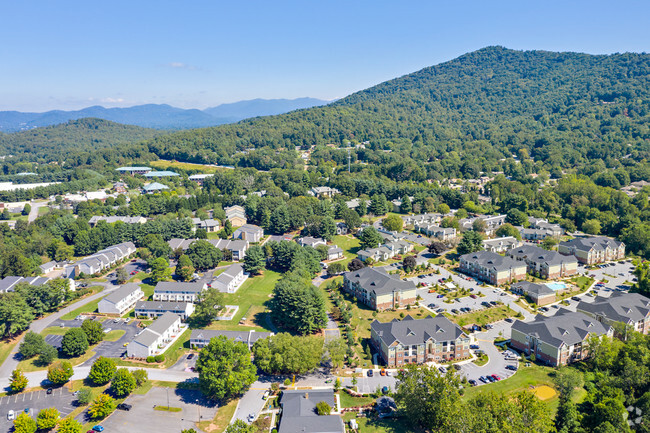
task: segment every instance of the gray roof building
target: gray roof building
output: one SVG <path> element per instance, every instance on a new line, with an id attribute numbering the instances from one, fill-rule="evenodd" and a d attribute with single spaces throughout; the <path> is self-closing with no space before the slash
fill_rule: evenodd
<path id="1" fill-rule="evenodd" d="M 577 309 L 598 319 L 606 319 L 611 322 L 621 322 L 630 325 L 645 321 L 650 315 L 650 299 L 638 293 L 629 293 L 615 292 L 608 298 L 597 296 L 592 304 L 583 301 L 578 304 Z M 642 332 L 643 330 L 636 329 Z"/>
<path id="2" fill-rule="evenodd" d="M 404 346 L 417 345 L 430 340 L 435 342 L 448 341 L 453 341 L 464 334 L 462 330 L 448 319 L 441 315 L 434 317 L 430 316 L 423 319 L 414 319 L 408 314 L 402 321 L 395 319 L 389 322 L 380 322 L 376 320 L 372 322 L 371 328 L 387 347 L 396 342 Z"/>
<path id="3" fill-rule="evenodd" d="M 269 332 L 249 331 L 229 331 L 217 330 L 195 329 L 191 331 L 190 342 L 190 346 L 202 347 L 208 344 L 211 339 L 222 335 L 231 340 L 247 344 L 249 350 L 257 340 L 269 337 L 275 334 Z"/>
<path id="4" fill-rule="evenodd" d="M 528 245 L 523 245 L 509 250 L 506 254 L 511 257 L 520 260 L 526 260 L 535 262 L 539 264 L 544 264 L 548 266 L 561 265 L 570 262 L 575 262 L 577 265 L 577 259 L 572 256 L 566 256 L 554 251 L 550 251 L 536 246 Z"/>
<path id="5" fill-rule="evenodd" d="M 560 246 L 568 246 L 583 251 L 588 251 L 592 249 L 596 250 L 617 249 L 623 243 L 614 239 L 602 236 L 597 236 L 593 237 L 580 237 L 566 241 L 560 242 Z"/>
<path id="6" fill-rule="evenodd" d="M 387 274 L 383 268 L 377 268 L 365 267 L 360 270 L 348 272 L 344 274 L 346 280 L 357 284 L 366 290 L 375 292 L 378 296 L 392 293 L 393 291 L 408 290 L 412 290 L 416 288 L 415 282 L 408 280 L 402 280 L 394 276 Z"/>
<path id="7" fill-rule="evenodd" d="M 113 303 L 117 303 L 126 298 L 134 292 L 141 290 L 139 284 L 133 283 L 128 283 L 123 285 L 119 288 L 102 299 L 104 299 Z"/>
<path id="8" fill-rule="evenodd" d="M 282 407 L 282 414 L 278 430 L 278 433 L 345 433 L 345 427 L 342 418 L 338 415 L 326 415 L 318 416 L 316 409 L 316 404 L 322 401 L 326 402 L 331 408 L 336 408 L 336 403 L 333 390 L 315 390 L 287 390 L 283 391 L 280 403 Z"/>
<path id="9" fill-rule="evenodd" d="M 497 271 L 507 270 L 521 265 L 511 258 L 502 256 L 496 253 L 489 251 L 479 251 L 460 256 L 460 260 L 466 260 L 484 268 L 491 268 Z"/>
<path id="10" fill-rule="evenodd" d="M 206 283 L 192 282 L 186 282 L 166 281 L 158 282 L 154 288 L 154 292 L 171 293 L 179 293 L 198 294 L 206 287 Z"/>

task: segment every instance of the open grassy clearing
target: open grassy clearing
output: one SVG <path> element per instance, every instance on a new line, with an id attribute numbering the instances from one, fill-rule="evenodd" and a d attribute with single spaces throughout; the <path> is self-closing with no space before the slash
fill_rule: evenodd
<path id="1" fill-rule="evenodd" d="M 483 325 L 499 321 L 509 317 L 513 317 L 518 313 L 510 308 L 508 305 L 500 305 L 495 307 L 489 308 L 482 310 L 470 312 L 471 313 L 457 315 L 447 314 L 447 317 L 453 322 L 462 327 L 463 326 L 471 324 Z"/>
<path id="2" fill-rule="evenodd" d="M 232 400 L 223 406 L 219 407 L 213 420 L 207 421 L 203 421 L 198 424 L 199 429 L 208 432 L 220 433 L 224 431 L 230 422 L 237 408 L 238 400 Z"/>

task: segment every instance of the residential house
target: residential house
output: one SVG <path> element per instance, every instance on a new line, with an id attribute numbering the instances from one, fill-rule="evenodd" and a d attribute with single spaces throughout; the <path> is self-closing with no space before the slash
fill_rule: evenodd
<path id="1" fill-rule="evenodd" d="M 350 200 L 345 202 L 347 207 L 350 209 L 357 209 L 360 205 L 361 200 L 357 198 Z"/>
<path id="2" fill-rule="evenodd" d="M 158 193 L 164 190 L 168 190 L 170 188 L 169 187 L 163 184 L 157 182 L 153 182 L 144 186 L 142 189 L 144 194 L 153 194 Z"/>
<path id="3" fill-rule="evenodd" d="M 304 247 L 305 246 L 309 246 L 315 248 L 319 245 L 326 245 L 326 241 L 324 239 L 320 238 L 316 238 L 309 236 L 304 236 L 306 237 L 302 237 L 297 240 L 298 244 Z"/>
<path id="4" fill-rule="evenodd" d="M 46 263 L 39 266 L 40 273 L 46 274 L 53 271 L 57 268 L 61 266 L 55 261 L 50 261 Z"/>
<path id="5" fill-rule="evenodd" d="M 114 190 L 116 194 L 126 194 L 128 185 L 126 183 L 122 182 L 115 182 L 113 185 L 113 190 Z"/>
<path id="6" fill-rule="evenodd" d="M 457 234 L 456 229 L 452 227 L 444 228 L 440 227 L 436 225 L 425 223 L 417 223 L 414 225 L 414 229 L 428 236 L 434 237 L 443 242 L 447 242 L 452 240 L 456 238 Z"/>
<path id="7" fill-rule="evenodd" d="M 136 336 L 132 342 L 127 345 L 127 356 L 138 358 L 145 358 L 163 353 L 164 351 L 174 339 L 180 333 L 182 328 L 180 316 L 170 312 L 166 312 L 145 329 Z"/>
<path id="8" fill-rule="evenodd" d="M 371 340 L 374 347 L 379 353 L 385 365 L 392 368 L 411 363 L 422 364 L 426 362 L 447 362 L 467 358 L 471 355 L 469 351 L 470 339 L 458 326 L 442 315 L 415 320 L 408 314 L 402 321 L 395 319 L 390 322 L 373 321 L 371 325 Z"/>
<path id="9" fill-rule="evenodd" d="M 589 355 L 588 342 L 592 336 L 613 336 L 613 328 L 581 312 L 572 312 L 562 307 L 555 315 L 548 317 L 537 315 L 533 321 L 529 322 L 515 321 L 511 330 L 511 346 L 515 349 L 523 352 L 527 355 L 534 354 L 537 361 L 541 361 L 555 367 L 568 364 L 586 359 Z"/>
<path id="10" fill-rule="evenodd" d="M 247 279 L 248 275 L 240 264 L 233 264 L 227 268 L 224 272 L 215 277 L 211 282 L 211 286 L 217 289 L 221 292 L 230 293 L 235 293 Z"/>
<path id="11" fill-rule="evenodd" d="M 32 277 L 10 276 L 5 276 L 0 282 L 0 293 L 13 292 L 19 284 L 27 284 L 33 286 L 40 286 L 47 283 L 53 279 L 46 277 Z M 73 280 L 67 278 L 69 290 L 75 291 L 75 285 Z"/>
<path id="12" fill-rule="evenodd" d="M 395 307 L 404 307 L 410 304 L 414 304 L 416 300 L 416 284 L 412 281 L 406 280 L 402 280 L 396 276 L 387 274 L 385 270 L 381 268 L 374 268 L 366 267 L 359 270 L 345 273 L 343 289 L 355 296 L 358 300 L 371 308 L 377 310 L 382 310 L 391 309 Z"/>
<path id="13" fill-rule="evenodd" d="M 294 236 L 290 234 L 286 234 L 282 235 L 270 235 L 268 239 L 268 242 L 279 242 L 286 241 L 288 242 L 293 241 Z"/>
<path id="14" fill-rule="evenodd" d="M 337 235 L 344 235 L 348 234 L 348 228 L 346 224 L 342 222 L 338 222 L 337 224 L 336 222 L 336 231 Z"/>
<path id="15" fill-rule="evenodd" d="M 278 429 L 278 433 L 345 433 L 346 429 L 341 416 L 337 414 L 323 415 L 318 415 L 316 405 L 320 402 L 326 402 L 335 412 L 337 407 L 334 391 L 331 389 L 312 389 L 310 390 L 284 390 L 280 399 L 280 404 L 282 408 L 280 421 Z"/>
<path id="16" fill-rule="evenodd" d="M 360 250 L 356 253 L 360 261 L 366 262 L 370 258 L 375 262 L 379 262 L 388 260 L 394 256 L 394 252 L 390 249 L 384 246 L 381 246 L 377 248 L 372 248 L 364 250 Z"/>
<path id="17" fill-rule="evenodd" d="M 127 259 L 136 252 L 136 246 L 131 242 L 127 242 L 115 245 L 99 251 L 64 268 L 64 277 L 71 278 L 79 277 L 82 273 L 85 275 L 92 275 L 97 274 Z"/>
<path id="18" fill-rule="evenodd" d="M 121 316 L 130 310 L 134 308 L 136 303 L 145 297 L 144 293 L 138 284 L 132 283 L 126 283 L 110 294 L 101 299 L 98 303 L 98 312 L 104 314 L 116 314 Z"/>
<path id="19" fill-rule="evenodd" d="M 462 232 L 473 229 L 473 225 L 475 220 L 480 219 L 484 221 L 486 226 L 485 233 L 489 236 L 493 235 L 498 228 L 505 223 L 506 215 L 500 214 L 502 215 L 480 215 L 476 217 L 472 218 L 466 218 L 460 220 L 460 228 Z"/>
<path id="20" fill-rule="evenodd" d="M 337 246 L 337 245 L 333 245 L 328 248 L 327 259 L 330 260 L 337 260 L 343 258 L 344 254 L 343 253 L 343 249 Z"/>
<path id="21" fill-rule="evenodd" d="M 207 284 L 198 282 L 189 282 L 163 281 L 156 284 L 153 295 L 153 301 L 176 302 L 190 302 L 195 303 L 199 301 L 200 295 L 203 290 L 207 289 Z"/>
<path id="22" fill-rule="evenodd" d="M 196 219 L 192 219 L 193 223 L 195 224 L 195 228 L 200 229 L 206 230 L 207 233 L 214 233 L 220 231 L 220 220 L 216 219 L 199 220 L 197 225 Z"/>
<path id="23" fill-rule="evenodd" d="M 236 230 L 233 234 L 233 239 L 239 239 L 248 241 L 250 243 L 259 243 L 262 239 L 264 235 L 264 230 L 260 227 L 256 225 L 250 224 L 244 224 Z"/>
<path id="24" fill-rule="evenodd" d="M 243 260 L 245 253 L 249 246 L 248 241 L 242 240 L 209 239 L 208 242 L 215 246 L 217 248 L 223 250 L 228 250 L 231 254 L 233 260 L 238 261 Z M 186 251 L 192 243 L 198 239 L 185 239 L 173 238 L 168 241 L 170 248 L 174 251 L 181 249 L 182 251 Z"/>
<path id="25" fill-rule="evenodd" d="M 226 207 L 224 210 L 227 218 L 231 223 L 233 227 L 238 227 L 242 226 L 247 223 L 246 215 L 245 210 L 242 206 L 234 205 L 235 206 Z"/>
<path id="26" fill-rule="evenodd" d="M 107 224 L 112 224 L 118 222 L 122 222 L 126 224 L 143 224 L 147 222 L 147 218 L 140 216 L 132 216 L 134 217 L 126 216 L 92 216 L 89 221 L 89 224 L 91 227 L 95 227 L 99 221 L 106 221 Z"/>
<path id="27" fill-rule="evenodd" d="M 531 217 L 529 217 L 529 226 L 534 229 L 542 230 L 546 231 L 548 236 L 555 237 L 559 237 L 563 235 L 564 231 L 559 224 L 549 223 L 546 219 Z"/>
<path id="28" fill-rule="evenodd" d="M 145 317 L 152 318 L 159 317 L 168 312 L 174 313 L 180 316 L 185 321 L 194 311 L 195 307 L 193 303 L 189 302 L 174 302 L 152 301 L 142 301 L 135 304 L 135 317 Z"/>
<path id="29" fill-rule="evenodd" d="M 136 174 L 143 175 L 150 172 L 152 169 L 149 167 L 139 167 L 135 166 L 137 167 L 120 167 L 115 170 L 119 172 L 122 174 L 127 174 L 134 175 Z"/>
<path id="30" fill-rule="evenodd" d="M 513 293 L 527 297 L 531 302 L 539 306 L 547 305 L 556 301 L 556 292 L 551 289 L 545 284 L 535 283 L 527 281 L 522 281 L 511 285 L 510 288 Z"/>
<path id="31" fill-rule="evenodd" d="M 326 197 L 331 197 L 336 194 L 340 194 L 339 190 L 335 188 L 331 188 L 327 186 L 322 186 L 318 187 L 314 187 L 309 191 L 308 192 L 312 195 L 319 198 Z"/>
<path id="32" fill-rule="evenodd" d="M 481 251 L 470 253 L 460 256 L 460 270 L 475 277 L 495 285 L 501 285 L 512 281 L 516 281 L 525 279 L 526 273 L 526 264 L 513 259 L 488 251 Z"/>
<path id="33" fill-rule="evenodd" d="M 631 293 L 615 292 L 608 298 L 597 296 L 592 304 L 583 301 L 578 304 L 577 310 L 594 318 L 605 325 L 614 327 L 615 323 L 621 323 L 631 327 L 635 331 L 639 332 L 643 334 L 648 334 L 650 330 L 650 299 L 638 293 Z"/>
<path id="34" fill-rule="evenodd" d="M 565 255 L 574 255 L 579 262 L 588 265 L 623 259 L 625 256 L 625 244 L 621 242 L 611 238 L 600 236 L 592 237 L 580 237 L 567 241 L 560 242 L 558 249 L 559 253 Z"/>
<path id="35" fill-rule="evenodd" d="M 521 246 L 522 242 L 511 236 L 507 236 L 509 237 L 504 237 L 492 239 L 487 239 L 483 241 L 483 246 L 486 251 L 490 251 L 496 253 L 505 252 L 509 250 Z"/>
<path id="36" fill-rule="evenodd" d="M 401 216 L 405 226 L 410 225 L 416 226 L 417 225 L 438 225 L 442 222 L 443 215 L 438 213 L 424 213 L 426 214 L 411 215 Z"/>
<path id="37" fill-rule="evenodd" d="M 571 276 L 577 274 L 578 263 L 575 257 L 562 255 L 554 251 L 549 251 L 536 246 L 524 245 L 510 250 L 505 254 L 514 259 L 527 262 L 527 272 L 532 275 L 542 278 L 549 279 L 556 279 Z"/>
<path id="38" fill-rule="evenodd" d="M 231 340 L 238 342 L 242 342 L 246 344 L 250 350 L 257 340 L 269 337 L 275 334 L 269 332 L 249 331 L 229 331 L 217 330 L 195 329 L 191 331 L 190 342 L 190 347 L 200 349 L 206 346 L 212 338 L 218 337 L 222 335 Z"/>

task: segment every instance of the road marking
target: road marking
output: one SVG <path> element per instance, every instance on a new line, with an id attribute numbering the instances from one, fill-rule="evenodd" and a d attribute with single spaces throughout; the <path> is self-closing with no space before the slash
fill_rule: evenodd
<path id="1" fill-rule="evenodd" d="M 30 402 L 32 400 L 33 396 L 34 393 L 30 393 Z"/>

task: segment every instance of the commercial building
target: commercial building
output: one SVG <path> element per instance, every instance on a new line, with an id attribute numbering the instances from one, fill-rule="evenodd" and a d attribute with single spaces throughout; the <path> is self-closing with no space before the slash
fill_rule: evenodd
<path id="1" fill-rule="evenodd" d="M 143 193 L 148 194 L 153 194 L 161 192 L 164 190 L 168 190 L 170 188 L 169 187 L 163 184 L 157 182 L 153 182 L 144 186 L 142 189 Z"/>
<path id="2" fill-rule="evenodd" d="M 586 359 L 589 355 L 588 341 L 593 336 L 613 336 L 613 328 L 598 321 L 581 312 L 573 312 L 561 308 L 555 315 L 548 317 L 537 315 L 532 322 L 515 321 L 511 330 L 511 346 L 515 349 L 523 352 L 527 355 L 534 354 L 537 361 L 541 361 L 555 367 L 569 364 Z"/>
<path id="3" fill-rule="evenodd" d="M 133 308 L 134 308 L 136 303 L 144 298 L 144 293 L 138 284 L 132 283 L 128 283 L 123 285 L 115 291 L 100 300 L 98 304 L 98 312 L 104 314 L 116 314 L 121 316 Z"/>
<path id="4" fill-rule="evenodd" d="M 145 358 L 163 353 L 164 351 L 174 339 L 182 331 L 181 317 L 176 314 L 168 312 L 161 316 L 134 338 L 132 342 L 127 345 L 127 357 Z"/>
<path id="5" fill-rule="evenodd" d="M 580 237 L 567 241 L 560 242 L 558 249 L 559 253 L 565 255 L 573 255 L 581 263 L 589 265 L 623 259 L 625 256 L 625 244 L 614 239 L 601 236 L 593 237 Z"/>
<path id="6" fill-rule="evenodd" d="M 149 167 L 139 167 L 135 166 L 137 167 L 120 167 L 115 170 L 123 174 L 127 174 L 134 175 L 136 174 L 143 175 L 150 172 L 152 169 Z"/>
<path id="7" fill-rule="evenodd" d="M 487 282 L 495 285 L 499 285 L 511 282 L 525 279 L 526 273 L 526 264 L 513 259 L 488 251 L 481 251 L 470 253 L 460 256 L 459 262 L 461 271 Z"/>
<path id="8" fill-rule="evenodd" d="M 470 354 L 469 350 L 470 338 L 456 325 L 443 316 L 429 317 L 417 320 L 408 315 L 402 320 L 394 320 L 390 322 L 380 322 L 376 319 L 371 325 L 371 342 L 380 355 L 384 363 L 390 367 L 397 367 L 411 363 L 421 364 L 427 362 L 445 362 L 468 358 Z"/>
<path id="9" fill-rule="evenodd" d="M 577 273 L 578 263 L 574 256 L 566 256 L 554 251 L 549 251 L 539 247 L 528 245 L 525 245 L 509 250 L 506 255 L 516 260 L 523 261 L 527 264 L 527 272 L 532 275 L 542 278 L 549 279 L 554 279 L 572 276 Z"/>
<path id="10" fill-rule="evenodd" d="M 643 334 L 648 334 L 650 330 L 650 299 L 638 293 L 631 293 L 615 292 L 608 298 L 597 296 L 592 304 L 583 301 L 578 304 L 577 310 L 594 318 L 607 326 L 613 326 L 618 323 L 624 324 L 630 327 L 634 330 Z"/>
<path id="11" fill-rule="evenodd" d="M 149 178 L 172 177 L 178 177 L 179 175 L 180 174 L 171 171 L 165 170 L 163 171 L 151 171 L 147 173 L 146 173 L 142 176 Z"/>
<path id="12" fill-rule="evenodd" d="M 207 284 L 196 282 L 186 282 L 167 281 L 163 282 L 158 282 L 154 289 L 153 297 L 153 301 L 176 302 L 190 302 L 194 303 L 198 302 L 201 292 L 207 288 Z"/>
<path id="13" fill-rule="evenodd" d="M 377 310 L 384 310 L 414 304 L 416 300 L 416 284 L 412 281 L 402 280 L 392 275 L 387 274 L 385 270 L 381 268 L 374 268 L 366 267 L 359 270 L 345 273 L 343 289 L 355 296 L 358 300 L 371 308 Z"/>

